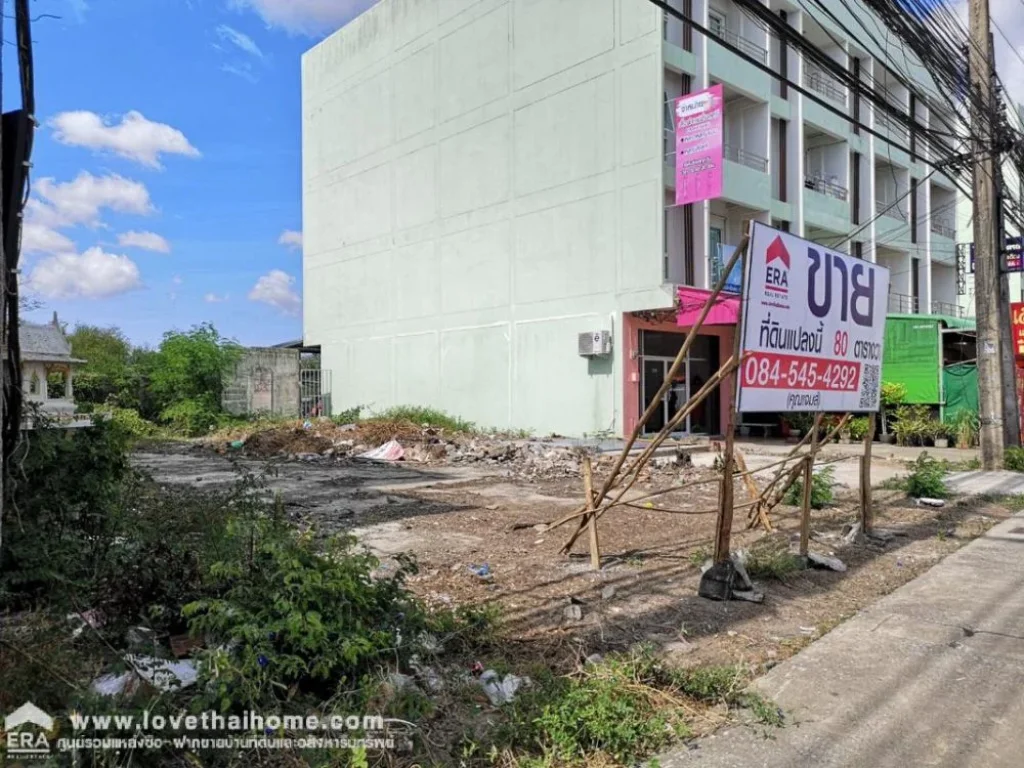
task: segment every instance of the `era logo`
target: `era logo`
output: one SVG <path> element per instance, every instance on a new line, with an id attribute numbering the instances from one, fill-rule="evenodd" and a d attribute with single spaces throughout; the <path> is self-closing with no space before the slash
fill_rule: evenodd
<path id="1" fill-rule="evenodd" d="M 765 285 L 766 289 L 779 293 L 788 293 L 788 278 L 790 263 L 790 256 L 781 238 L 777 237 L 766 250 L 766 260 Z"/>

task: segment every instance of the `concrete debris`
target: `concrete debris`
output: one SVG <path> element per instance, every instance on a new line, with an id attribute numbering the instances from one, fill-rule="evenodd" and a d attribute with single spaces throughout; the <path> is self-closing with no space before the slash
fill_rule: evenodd
<path id="1" fill-rule="evenodd" d="M 506 675 L 503 679 L 492 668 L 483 672 L 477 680 L 493 706 L 500 706 L 513 700 L 517 692 L 524 684 L 528 684 L 529 679 L 511 674 Z"/>
<path id="2" fill-rule="evenodd" d="M 848 568 L 840 559 L 824 555 L 814 552 L 808 552 L 807 558 L 810 565 L 821 568 L 829 569 L 838 572 L 845 572 Z"/>
<path id="3" fill-rule="evenodd" d="M 590 665 L 595 665 L 600 664 L 603 660 L 602 654 L 598 653 L 593 653 L 586 657 L 585 662 Z"/>
<path id="4" fill-rule="evenodd" d="M 563 615 L 567 622 L 578 622 L 582 620 L 583 616 L 582 606 L 575 604 L 570 604 L 565 607 L 563 611 Z"/>
<path id="5" fill-rule="evenodd" d="M 601 595 L 602 599 L 608 600 L 613 599 L 617 591 L 617 587 L 613 585 L 608 585 L 602 589 Z"/>
<path id="6" fill-rule="evenodd" d="M 738 550 L 730 554 L 736 574 L 739 578 L 739 586 L 748 591 L 753 589 L 753 584 L 745 567 L 749 557 L 749 552 L 746 550 Z"/>
<path id="7" fill-rule="evenodd" d="M 945 506 L 945 501 L 941 499 L 931 498 L 922 497 L 917 499 L 917 504 L 932 507 L 940 508 Z"/>
<path id="8" fill-rule="evenodd" d="M 685 639 L 680 638 L 664 645 L 662 649 L 666 654 L 688 654 L 696 650 L 696 646 Z"/>
<path id="9" fill-rule="evenodd" d="M 359 458 L 378 461 L 387 461 L 392 462 L 401 460 L 404 456 L 405 452 L 401 444 L 394 440 L 390 440 L 379 447 L 361 454 L 359 454 Z"/>
<path id="10" fill-rule="evenodd" d="M 765 597 L 763 593 L 750 590 L 733 590 L 731 595 L 732 599 L 755 603 L 759 604 L 764 602 Z"/>

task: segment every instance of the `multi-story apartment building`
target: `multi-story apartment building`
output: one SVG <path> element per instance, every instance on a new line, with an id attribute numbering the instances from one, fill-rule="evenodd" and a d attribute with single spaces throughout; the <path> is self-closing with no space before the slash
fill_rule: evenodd
<path id="1" fill-rule="evenodd" d="M 699 305 L 749 221 L 762 221 L 891 268 L 890 312 L 959 314 L 956 267 L 957 188 L 929 162 L 956 149 L 954 136 L 933 143 L 884 115 L 780 40 L 729 0 L 677 0 L 672 4 L 712 34 L 707 37 L 644 0 L 384 0 L 306 54 L 303 60 L 304 330 L 306 344 L 321 345 L 323 367 L 333 369 L 336 407 L 409 403 L 440 407 L 483 425 L 568 434 L 630 431 L 683 343 L 689 308 Z M 808 14 L 800 0 L 766 0 L 765 6 L 925 127 L 957 124 L 951 105 L 925 86 L 908 88 L 898 74 L 921 70 L 893 37 L 889 53 L 878 48 L 844 4 L 835 3 L 831 22 Z M 724 86 L 724 184 L 720 198 L 674 206 L 672 100 L 715 83 Z M 726 302 L 690 351 L 690 359 L 649 427 L 656 430 L 732 350 L 736 323 Z M 687 420 L 691 432 L 719 433 L 724 425 L 725 398 L 715 396 Z M 579 333 L 610 331 L 611 354 L 580 356 Z M 726 48 L 724 41 L 815 95 L 810 99 Z M 857 122 L 895 140 L 895 147 L 857 126 Z"/>

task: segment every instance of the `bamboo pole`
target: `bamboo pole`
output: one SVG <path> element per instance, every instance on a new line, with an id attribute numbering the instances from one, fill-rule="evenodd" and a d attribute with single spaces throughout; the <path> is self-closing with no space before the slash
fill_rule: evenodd
<path id="1" fill-rule="evenodd" d="M 803 487 L 800 530 L 800 547 L 799 552 L 800 556 L 806 558 L 808 554 L 809 538 L 810 511 L 812 498 L 811 494 L 812 488 L 814 459 L 818 449 L 818 434 L 823 413 L 819 412 L 815 414 L 812 430 L 811 446 L 810 451 L 805 461 L 804 472 L 804 483 Z"/>
<path id="2" fill-rule="evenodd" d="M 597 525 L 597 518 L 594 512 L 594 500 L 592 467 L 589 455 L 583 457 L 583 464 L 584 486 L 587 505 L 589 512 L 589 538 L 591 562 L 594 571 L 600 571 L 600 552 Z"/>
<path id="3" fill-rule="evenodd" d="M 612 469 L 611 473 L 598 494 L 595 505 L 599 505 L 611 488 L 630 451 L 642 432 L 643 428 L 655 411 L 686 359 L 690 348 L 711 309 L 724 287 L 735 262 L 746 249 L 749 238 L 745 236 L 725 267 L 720 278 L 705 303 L 697 319 L 687 334 L 686 338 L 666 376 L 663 383 L 642 415 Z"/>
<path id="4" fill-rule="evenodd" d="M 877 417 L 875 413 L 871 413 L 868 418 L 869 422 L 867 431 L 864 438 L 864 452 L 861 458 L 861 490 L 860 501 L 861 529 L 866 536 L 872 532 L 874 523 L 872 494 L 871 489 L 871 471 L 872 445 L 877 422 Z"/>
<path id="5" fill-rule="evenodd" d="M 723 462 L 723 474 L 719 505 L 719 515 L 717 520 L 714 559 L 715 564 L 730 561 L 730 540 L 734 511 L 734 480 L 733 476 L 737 387 L 735 382 L 728 391 L 729 403 Z M 734 342 L 733 358 L 740 359 L 742 352 L 744 307 L 742 299 L 738 308 Z M 749 287 L 742 284 L 746 277 L 747 253 L 749 238 L 744 238 L 741 247 L 736 251 L 741 254 L 741 297 Z"/>

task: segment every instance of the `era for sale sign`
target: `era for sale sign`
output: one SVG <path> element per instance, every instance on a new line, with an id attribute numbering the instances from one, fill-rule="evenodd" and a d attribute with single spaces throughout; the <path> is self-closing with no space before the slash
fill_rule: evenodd
<path id="1" fill-rule="evenodd" d="M 870 412 L 878 410 L 884 333 L 890 272 L 885 267 L 832 251 L 811 242 L 756 222 L 752 228 L 743 286 L 744 306 L 741 349 L 746 353 L 739 374 L 737 409 L 742 412 Z"/>

